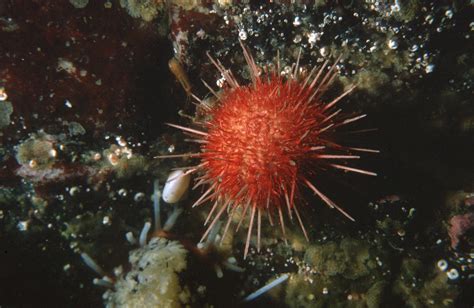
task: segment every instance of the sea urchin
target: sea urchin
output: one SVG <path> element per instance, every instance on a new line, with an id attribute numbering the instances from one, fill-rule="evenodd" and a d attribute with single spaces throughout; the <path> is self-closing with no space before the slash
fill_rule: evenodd
<path id="1" fill-rule="evenodd" d="M 195 186 L 208 185 L 207 189 L 193 206 L 198 206 L 210 200 L 214 203 L 204 225 L 209 225 L 201 240 L 204 240 L 225 211 L 229 213 L 222 237 L 224 237 L 237 210 L 241 211 L 241 218 L 237 229 L 245 216 L 250 215 L 250 219 L 244 253 L 244 259 L 247 255 L 255 219 L 257 223 L 257 247 L 260 248 L 260 240 L 262 212 L 266 212 L 272 225 L 272 217 L 276 212 L 280 223 L 283 235 L 285 235 L 285 225 L 283 212 L 287 211 L 290 218 L 295 215 L 306 238 L 307 234 L 299 213 L 295 199 L 299 198 L 301 186 L 306 186 L 323 200 L 329 207 L 334 208 L 351 220 L 353 218 L 318 189 L 311 181 L 316 178 L 319 172 L 331 168 L 368 175 L 376 175 L 375 173 L 350 167 L 336 161 L 360 158 L 354 152 L 378 152 L 371 149 L 348 147 L 336 143 L 331 136 L 337 128 L 363 118 L 365 115 L 345 115 L 335 107 L 338 102 L 353 90 L 354 85 L 328 103 L 323 103 L 321 98 L 337 75 L 336 66 L 337 62 L 328 68 L 327 60 L 319 69 L 315 67 L 307 74 L 300 73 L 299 57 L 287 77 L 282 77 L 279 60 L 274 69 L 266 69 L 263 74 L 246 47 L 242 45 L 243 53 L 249 69 L 252 83 L 244 86 L 239 84 L 235 77 L 219 61 L 209 57 L 225 79 L 227 86 L 224 90 L 218 93 L 208 86 L 218 101 L 217 107 L 212 107 L 195 97 L 208 114 L 208 121 L 201 123 L 202 129 L 195 129 L 173 124 L 169 125 L 193 135 L 201 146 L 201 152 L 170 156 L 176 157 L 183 156 L 199 157 L 201 164 L 189 168 L 184 174 L 202 172 Z"/>

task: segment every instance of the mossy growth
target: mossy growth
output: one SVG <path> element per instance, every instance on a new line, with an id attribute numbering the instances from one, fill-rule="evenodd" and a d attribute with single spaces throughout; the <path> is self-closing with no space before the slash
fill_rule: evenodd
<path id="1" fill-rule="evenodd" d="M 317 245 L 311 245 L 307 250 L 304 257 L 303 273 L 291 276 L 285 291 L 285 303 L 291 307 L 380 307 L 387 284 L 387 277 L 383 275 L 388 262 L 382 258 L 383 254 L 379 252 L 373 253 L 375 248 L 367 241 L 351 238 L 345 238 L 338 242 L 333 242 Z"/>
<path id="2" fill-rule="evenodd" d="M 369 245 L 364 242 L 350 238 L 345 238 L 339 243 L 332 242 L 325 244 L 312 246 L 306 251 L 305 258 L 306 263 L 312 265 L 317 272 L 327 276 L 341 275 L 345 278 L 350 279 L 356 279 L 369 274 L 376 266 L 375 262 L 370 260 Z"/>
<path id="3" fill-rule="evenodd" d="M 148 164 L 146 158 L 140 155 L 134 155 L 131 159 L 124 158 L 120 159 L 118 164 L 114 167 L 118 178 L 128 178 L 132 176 L 137 174 L 141 174 L 146 172 L 148 168 Z"/>
<path id="4" fill-rule="evenodd" d="M 19 164 L 28 166 L 34 168 L 45 168 L 51 166 L 54 162 L 56 157 L 55 142 L 56 140 L 54 136 L 41 132 L 32 136 L 18 145 L 17 148 L 16 158 Z"/>
<path id="5" fill-rule="evenodd" d="M 320 276 L 311 281 L 306 280 L 304 275 L 294 274 L 290 278 L 286 286 L 285 298 L 285 303 L 290 307 L 345 307 L 376 308 L 381 306 L 383 295 L 386 289 L 387 283 L 382 280 L 376 280 L 370 283 L 364 285 L 351 283 L 347 281 L 341 281 L 337 279 Z"/>

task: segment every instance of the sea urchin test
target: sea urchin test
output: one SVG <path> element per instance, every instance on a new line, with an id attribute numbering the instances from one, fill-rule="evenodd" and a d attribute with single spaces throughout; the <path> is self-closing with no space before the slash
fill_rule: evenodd
<path id="1" fill-rule="evenodd" d="M 287 77 L 282 77 L 279 59 L 274 69 L 262 75 L 249 51 L 242 45 L 243 53 L 249 69 L 252 82 L 248 85 L 240 85 L 231 72 L 218 61 L 208 56 L 225 79 L 227 86 L 219 93 L 211 89 L 218 102 L 214 108 L 199 100 L 202 107 L 208 114 L 208 120 L 198 129 L 172 124 L 168 124 L 194 136 L 201 145 L 201 152 L 167 156 L 170 157 L 196 157 L 201 161 L 197 166 L 189 167 L 185 174 L 200 173 L 195 187 L 206 186 L 204 192 L 193 206 L 201 205 L 210 200 L 213 204 L 205 222 L 208 226 L 201 240 L 205 239 L 224 213 L 228 214 L 222 237 L 224 237 L 238 210 L 242 217 L 250 217 L 244 253 L 244 259 L 248 254 L 250 239 L 256 224 L 257 248 L 260 248 L 262 213 L 267 213 L 270 220 L 277 219 L 285 237 L 285 223 L 284 212 L 297 219 L 306 238 L 308 238 L 296 201 L 301 195 L 300 191 L 304 185 L 329 206 L 336 209 L 349 219 L 355 220 L 320 190 L 315 183 L 319 172 L 333 168 L 372 176 L 376 173 L 347 166 L 346 161 L 358 159 L 361 152 L 379 152 L 371 149 L 345 146 L 336 142 L 332 135 L 340 127 L 362 119 L 365 115 L 346 115 L 336 105 L 355 88 L 352 86 L 325 104 L 321 98 L 337 75 L 336 62 L 328 68 L 328 60 L 319 68 L 315 67 L 307 75 L 300 74 L 299 57 Z"/>

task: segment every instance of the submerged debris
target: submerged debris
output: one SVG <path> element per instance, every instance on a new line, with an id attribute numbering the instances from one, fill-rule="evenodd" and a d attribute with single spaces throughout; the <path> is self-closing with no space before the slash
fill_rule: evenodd
<path id="1" fill-rule="evenodd" d="M 248 302 L 253 300 L 257 298 L 263 294 L 269 291 L 280 284 L 286 281 L 289 277 L 287 274 L 284 274 L 279 277 L 256 291 L 245 297 L 244 301 Z"/>

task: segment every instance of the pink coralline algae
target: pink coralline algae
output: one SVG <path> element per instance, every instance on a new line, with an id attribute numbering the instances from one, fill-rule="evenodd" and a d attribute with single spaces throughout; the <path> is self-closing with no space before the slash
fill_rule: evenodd
<path id="1" fill-rule="evenodd" d="M 448 233 L 451 240 L 451 248 L 456 249 L 466 233 L 468 231 L 474 227 L 474 212 L 470 212 L 465 214 L 453 216 L 450 220 L 450 227 Z"/>

